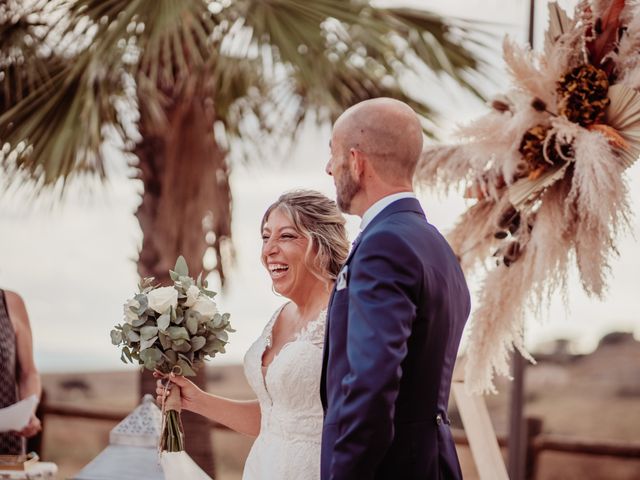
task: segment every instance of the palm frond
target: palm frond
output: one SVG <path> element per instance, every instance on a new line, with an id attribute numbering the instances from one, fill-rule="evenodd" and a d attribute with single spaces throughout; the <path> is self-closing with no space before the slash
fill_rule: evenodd
<path id="1" fill-rule="evenodd" d="M 367 2 L 346 2 L 342 0 L 245 0 L 224 3 L 205 0 L 55 0 L 58 11 L 58 30 L 39 41 L 59 57 L 75 61 L 73 65 L 60 63 L 39 78 L 21 101 L 18 97 L 0 117 L 0 140 L 15 146 L 23 142 L 31 146 L 10 157 L 18 170 L 23 170 L 42 185 L 49 185 L 59 178 L 67 179 L 75 171 L 105 171 L 100 150 L 104 139 L 103 130 L 111 125 L 124 132 L 113 101 L 124 92 L 123 76 L 135 79 L 138 109 L 152 122 L 161 126 L 174 99 L 184 97 L 189 77 L 207 78 L 206 87 L 216 110 L 216 121 L 223 125 L 227 134 L 259 149 L 267 136 L 293 139 L 308 111 L 321 123 L 333 119 L 347 107 L 369 97 L 390 96 L 407 102 L 425 118 L 425 130 L 429 130 L 428 120 L 434 118 L 434 110 L 425 102 L 413 98 L 402 85 L 402 76 L 430 71 L 451 76 L 465 88 L 475 90 L 469 74 L 481 66 L 466 44 L 480 45 L 473 35 L 473 28 L 461 21 L 447 21 L 436 15 L 412 9 L 374 7 Z M 6 74 L 4 78 L 14 86 L 22 77 Z"/>
<path id="2" fill-rule="evenodd" d="M 0 113 L 9 109 L 59 72 L 63 64 L 63 60 L 53 53 L 45 50 L 43 42 L 48 26 L 46 19 L 52 7 L 45 1 L 40 1 L 24 3 L 13 1 L 7 1 L 0 4 Z"/>

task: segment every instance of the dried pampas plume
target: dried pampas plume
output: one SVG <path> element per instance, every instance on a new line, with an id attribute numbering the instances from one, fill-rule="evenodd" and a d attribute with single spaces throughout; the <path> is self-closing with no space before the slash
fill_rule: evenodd
<path id="1" fill-rule="evenodd" d="M 470 320 L 465 382 L 472 393 L 495 392 L 494 374 L 508 376 L 510 354 L 515 349 L 532 361 L 524 346 L 524 321 L 528 314 L 540 315 L 557 292 L 566 297 L 568 273 L 574 259 L 586 294 L 601 298 L 605 294 L 611 259 L 616 253 L 616 237 L 629 226 L 630 207 L 625 172 L 640 154 L 640 4 L 620 0 L 592 2 L 581 0 L 572 18 L 555 3 L 550 3 L 550 24 L 543 54 L 536 54 L 506 38 L 503 45 L 505 64 L 514 83 L 508 93 L 494 99 L 487 114 L 458 128 L 459 145 L 429 147 L 424 153 L 417 171 L 417 184 L 449 190 L 464 185 L 466 197 L 475 199 L 447 237 L 467 274 L 484 267 L 486 275 L 479 291 L 479 302 Z M 621 34 L 619 45 L 611 40 Z"/>

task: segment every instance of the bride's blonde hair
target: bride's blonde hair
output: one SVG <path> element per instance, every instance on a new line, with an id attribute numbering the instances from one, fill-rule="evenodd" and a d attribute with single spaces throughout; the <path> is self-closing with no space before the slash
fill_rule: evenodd
<path id="1" fill-rule="evenodd" d="M 283 194 L 266 210 L 260 225 L 261 231 L 273 210 L 279 209 L 285 213 L 291 220 L 296 230 L 310 240 L 306 254 L 306 264 L 314 274 L 323 280 L 334 281 L 348 256 L 350 244 L 347 237 L 345 226 L 345 219 L 339 210 L 335 202 L 319 192 L 312 190 L 293 190 Z"/>

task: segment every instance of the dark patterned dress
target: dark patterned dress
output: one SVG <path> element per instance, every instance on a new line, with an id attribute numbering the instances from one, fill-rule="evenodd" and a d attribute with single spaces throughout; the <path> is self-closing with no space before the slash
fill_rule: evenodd
<path id="1" fill-rule="evenodd" d="M 9 317 L 4 291 L 0 289 L 0 408 L 6 407 L 14 403 L 18 400 L 17 390 L 16 339 L 15 331 L 12 323 Z M 20 454 L 24 453 L 24 438 L 11 433 L 5 432 L 0 434 L 0 454 Z"/>

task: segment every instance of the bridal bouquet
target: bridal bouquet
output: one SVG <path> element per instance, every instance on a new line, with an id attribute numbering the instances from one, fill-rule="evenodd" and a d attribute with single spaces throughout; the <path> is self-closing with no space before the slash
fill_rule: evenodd
<path id="1" fill-rule="evenodd" d="M 112 344 L 122 347 L 121 360 L 126 363 L 136 363 L 151 371 L 157 370 L 166 375 L 173 373 L 186 376 L 194 376 L 206 359 L 215 357 L 216 353 L 224 353 L 228 338 L 228 332 L 232 332 L 228 313 L 220 314 L 213 299 L 216 293 L 207 289 L 207 281 L 202 281 L 201 274 L 195 282 L 190 276 L 186 262 L 180 255 L 170 276 L 174 283 L 170 286 L 153 285 L 153 278 L 144 278 L 139 286 L 139 292 L 124 304 L 124 322 L 115 326 L 111 333 Z M 160 450 L 173 452 L 185 450 L 179 412 L 170 409 L 164 417 L 160 446 Z"/>

